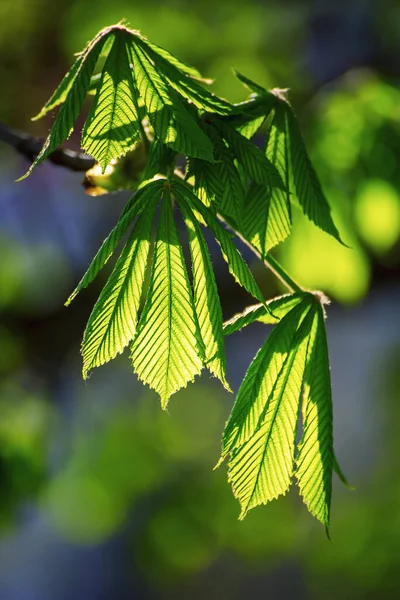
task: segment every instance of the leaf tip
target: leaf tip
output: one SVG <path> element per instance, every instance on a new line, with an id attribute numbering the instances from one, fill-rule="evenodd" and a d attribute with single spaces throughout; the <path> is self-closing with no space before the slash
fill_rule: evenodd
<path id="1" fill-rule="evenodd" d="M 170 398 L 170 396 L 164 396 L 160 394 L 161 407 L 163 411 L 168 411 L 168 407 Z"/>
<path id="2" fill-rule="evenodd" d="M 14 181 L 17 183 L 22 181 L 28 177 L 31 173 L 32 171 L 32 167 L 30 167 L 28 171 L 23 175 Z"/>
<path id="3" fill-rule="evenodd" d="M 223 463 L 225 461 L 226 455 L 221 455 L 221 456 L 216 464 L 213 468 L 213 470 L 217 470 Z"/>
<path id="4" fill-rule="evenodd" d="M 33 122 L 37 121 L 44 117 L 46 114 L 46 112 L 42 109 L 38 114 L 30 118 L 32 119 L 29 119 Z"/>
<path id="5" fill-rule="evenodd" d="M 238 518 L 239 521 L 243 521 L 246 516 L 248 511 L 247 507 L 245 507 L 241 506 L 241 511 Z"/>
<path id="6" fill-rule="evenodd" d="M 78 291 L 76 290 L 74 290 L 70 295 L 66 301 L 65 300 L 64 306 L 68 308 L 77 295 Z"/>

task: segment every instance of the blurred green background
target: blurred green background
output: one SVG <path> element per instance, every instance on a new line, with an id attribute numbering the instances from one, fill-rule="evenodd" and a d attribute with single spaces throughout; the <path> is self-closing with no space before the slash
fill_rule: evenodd
<path id="1" fill-rule="evenodd" d="M 356 490 L 351 492 L 334 483 L 331 544 L 300 502 L 295 488 L 285 498 L 253 511 L 242 523 L 237 520 L 239 512 L 223 468 L 212 470 L 219 456 L 220 436 L 234 398 L 206 375 L 172 398 L 168 412 L 162 412 L 156 396 L 136 382 L 126 355 L 99 370 L 84 384 L 80 377 L 79 344 L 87 318 L 107 273 L 67 309 L 62 306 L 128 198 L 124 193 L 92 198 L 83 194 L 81 176 L 44 163 L 27 181 L 13 183 L 26 169 L 26 162 L 3 143 L 0 147 L 0 599 L 4 600 L 39 600 L 163 598 L 241 598 L 248 594 L 285 598 L 398 598 L 400 594 L 400 481 L 398 475 L 400 400 L 400 169 L 400 3 L 394 0 L 333 2 L 326 0 L 286 2 L 185 0 L 133 2 L 125 0 L 1 0 L 0 5 L 0 121 L 44 138 L 53 120 L 30 122 L 72 63 L 73 57 L 100 28 L 126 18 L 130 25 L 215 79 L 214 91 L 235 102 L 247 96 L 231 72 L 232 66 L 266 87 L 290 87 L 290 97 L 302 125 L 308 145 L 348 250 L 324 235 L 297 214 L 293 234 L 277 254 L 301 284 L 326 291 L 333 299 L 328 322 L 334 400 L 336 449 L 342 466 Z M 259 325 L 227 340 L 228 376 L 235 391 L 268 330 Z M 245 307 L 248 298 L 232 282 L 218 254 L 214 254 L 225 317 Z M 254 272 L 268 297 L 280 291 L 279 286 L 253 261 Z M 75 133 L 68 144 L 77 149 L 79 138 Z"/>

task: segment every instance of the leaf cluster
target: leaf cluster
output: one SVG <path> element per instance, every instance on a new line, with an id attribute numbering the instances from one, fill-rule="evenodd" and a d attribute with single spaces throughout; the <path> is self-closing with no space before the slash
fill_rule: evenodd
<path id="1" fill-rule="evenodd" d="M 224 337 L 256 321 L 275 326 L 247 370 L 223 434 L 221 460 L 228 456 L 229 479 L 241 506 L 241 519 L 254 507 L 286 493 L 294 478 L 310 512 L 329 527 L 332 469 L 341 474 L 333 453 L 332 403 L 323 296 L 303 291 L 270 255 L 270 250 L 288 237 L 292 224 L 291 203 L 296 200 L 307 217 L 317 226 L 341 242 L 320 183 L 307 152 L 295 114 L 282 90 L 268 91 L 239 73 L 235 73 L 252 95 L 242 103 L 233 104 L 212 94 L 198 71 L 121 23 L 101 30 L 77 57 L 74 65 L 36 118 L 60 107 L 51 131 L 27 175 L 70 136 L 87 97 L 93 97 L 81 136 L 81 147 L 97 160 L 96 172 L 103 189 L 112 191 L 114 183 L 136 190 L 66 304 L 92 282 L 119 246 L 123 247 L 89 318 L 82 343 L 83 375 L 112 359 L 129 345 L 133 368 L 139 378 L 157 392 L 165 409 L 171 396 L 206 368 L 228 389 Z M 204 228 L 212 233 L 235 281 L 259 302 L 225 323 Z M 245 261 L 235 246 L 233 232 L 237 233 L 295 293 L 266 302 Z M 185 227 L 191 265 L 189 270 L 174 216 L 179 209 Z M 128 186 L 120 183 L 121 166 L 128 175 Z M 264 131 L 263 144 L 256 144 L 252 137 Z M 177 168 L 178 157 L 183 155 L 185 167 Z"/>

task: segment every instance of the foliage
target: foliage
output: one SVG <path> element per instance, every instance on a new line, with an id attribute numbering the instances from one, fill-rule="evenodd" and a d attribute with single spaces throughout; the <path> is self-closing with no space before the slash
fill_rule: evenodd
<path id="1" fill-rule="evenodd" d="M 112 359 L 129 345 L 133 368 L 140 379 L 160 394 L 162 408 L 166 409 L 170 397 L 206 368 L 228 388 L 223 337 L 257 320 L 275 327 L 250 365 L 223 433 L 221 460 L 229 456 L 229 479 L 241 506 L 241 519 L 253 507 L 286 493 L 295 477 L 307 509 L 329 529 L 332 469 L 340 472 L 333 451 L 331 386 L 325 328 L 325 295 L 301 290 L 269 252 L 290 235 L 292 224 L 292 198 L 312 223 L 341 243 L 329 206 L 307 152 L 294 112 L 283 90 L 268 91 L 237 72 L 238 79 L 252 92 L 248 100 L 234 105 L 210 92 L 198 71 L 122 24 L 104 28 L 86 47 L 37 117 L 61 106 L 45 144 L 26 175 L 70 136 L 87 95 L 94 96 L 82 133 L 81 147 L 95 158 L 105 179 L 130 161 L 137 166 L 128 175 L 122 187 L 136 190 L 67 303 L 95 279 L 126 233 L 130 232 L 109 278 L 89 318 L 82 345 L 83 375 Z M 203 228 L 213 233 L 234 280 L 259 302 L 224 324 L 214 272 Z M 233 242 L 237 234 L 288 287 L 290 294 L 266 302 L 249 268 Z M 174 215 L 179 208 L 187 231 L 191 268 L 187 264 Z M 251 139 L 263 126 L 267 132 L 261 149 Z M 176 167 L 179 155 L 185 156 L 185 167 Z M 296 444 L 298 428 L 302 430 L 301 440 Z M 113 190 L 111 178 L 104 189 Z"/>

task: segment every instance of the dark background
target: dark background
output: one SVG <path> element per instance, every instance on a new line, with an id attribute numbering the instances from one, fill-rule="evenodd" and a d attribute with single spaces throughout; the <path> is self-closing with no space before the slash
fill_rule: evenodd
<path id="1" fill-rule="evenodd" d="M 96 600 L 144 598 L 238 599 L 253 594 L 274 598 L 398 598 L 400 593 L 400 482 L 398 474 L 400 407 L 400 319 L 399 315 L 400 215 L 400 3 L 395 0 L 331 2 L 192 1 L 62 0 L 0 0 L 0 121 L 44 138 L 53 119 L 31 122 L 71 64 L 74 56 L 99 29 L 126 17 L 130 25 L 215 79 L 214 91 L 235 102 L 247 96 L 230 71 L 232 66 L 267 87 L 287 87 L 343 238 L 352 249 L 342 247 L 297 214 L 293 236 L 279 249 L 279 257 L 300 284 L 327 292 L 334 299 L 329 309 L 328 336 L 332 367 L 336 450 L 344 471 L 357 490 L 349 492 L 335 481 L 332 514 L 332 544 L 326 540 L 322 527 L 308 515 L 294 487 L 288 496 L 252 511 L 242 523 L 237 520 L 239 508 L 226 481 L 226 469 L 212 470 L 219 456 L 220 436 L 234 398 L 207 374 L 171 399 L 168 412 L 161 411 L 157 397 L 136 381 L 126 353 L 82 382 L 79 347 L 85 324 L 107 272 L 67 308 L 62 307 L 129 196 L 119 193 L 95 198 L 84 195 L 80 175 L 44 163 L 26 181 L 14 183 L 29 165 L 9 147 L 0 146 L 0 600 Z M 235 391 L 268 330 L 260 324 L 227 339 L 228 377 Z M 225 318 L 244 307 L 249 300 L 233 282 L 213 247 Z M 241 247 L 267 297 L 282 291 L 263 268 Z M 77 149 L 80 137 L 74 133 L 68 145 Z"/>

